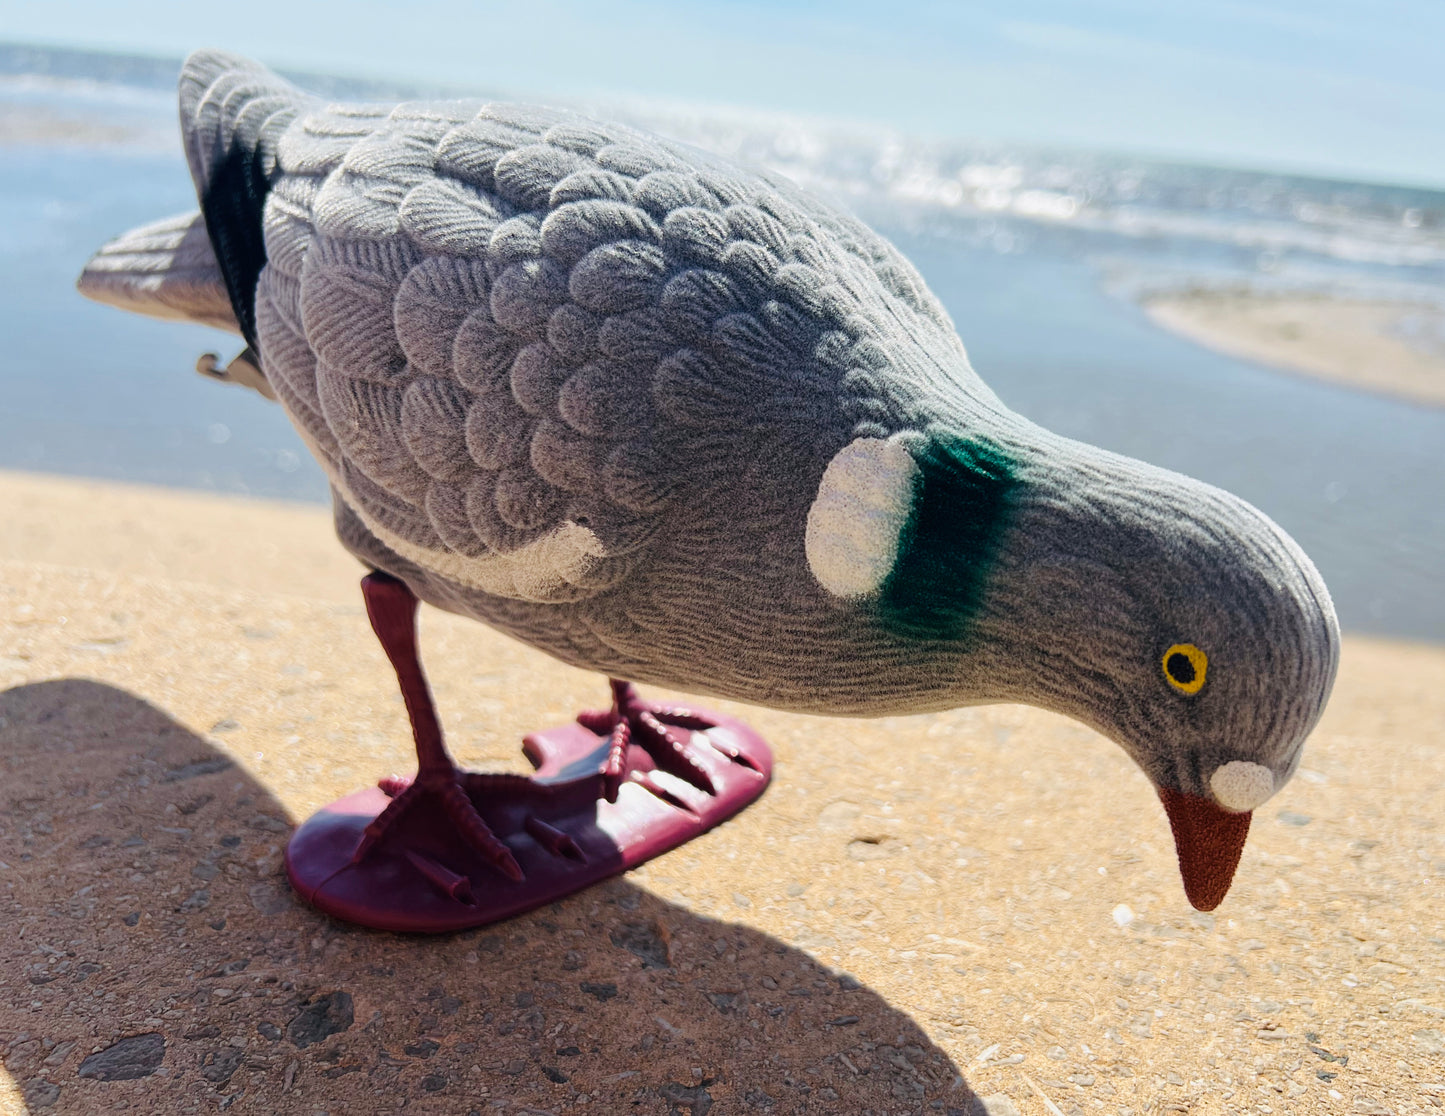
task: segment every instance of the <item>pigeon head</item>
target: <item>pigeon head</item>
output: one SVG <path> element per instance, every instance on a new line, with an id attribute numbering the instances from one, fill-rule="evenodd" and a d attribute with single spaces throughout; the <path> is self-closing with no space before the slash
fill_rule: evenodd
<path id="1" fill-rule="evenodd" d="M 855 440 L 831 460 L 809 515 L 807 549 L 810 568 L 821 586 L 946 663 L 944 705 L 1011 700 L 1061 712 L 1094 727 L 1120 744 L 1152 780 L 1169 814 L 1187 894 L 1198 909 L 1214 909 L 1228 891 L 1253 811 L 1288 781 L 1331 689 L 1338 658 L 1338 629 L 1328 592 L 1309 559 L 1279 527 L 1243 500 L 1195 480 L 1052 435 L 1025 422 L 993 417 L 987 439 L 938 429 Z"/>

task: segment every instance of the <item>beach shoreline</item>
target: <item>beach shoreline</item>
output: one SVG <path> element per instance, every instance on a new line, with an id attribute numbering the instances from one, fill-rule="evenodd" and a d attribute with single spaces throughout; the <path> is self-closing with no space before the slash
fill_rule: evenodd
<path id="1" fill-rule="evenodd" d="M 1143 296 L 1140 304 L 1153 323 L 1209 349 L 1263 366 L 1431 406 L 1445 406 L 1445 307 L 1401 301 L 1342 298 L 1324 294 L 1271 294 L 1243 289 L 1196 289 Z"/>

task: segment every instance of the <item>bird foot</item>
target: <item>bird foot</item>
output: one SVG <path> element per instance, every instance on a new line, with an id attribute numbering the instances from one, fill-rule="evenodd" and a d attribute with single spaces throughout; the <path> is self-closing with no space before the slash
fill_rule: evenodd
<path id="1" fill-rule="evenodd" d="M 432 768 L 413 778 L 396 776 L 326 806 L 298 829 L 287 849 L 288 874 L 299 896 L 338 918 L 382 929 L 416 932 L 441 932 L 485 925 L 561 898 L 687 842 L 740 811 L 764 792 L 771 773 L 771 753 L 760 737 L 739 721 L 719 714 L 642 703 L 628 687 L 614 707 L 525 737 L 524 751 L 536 770 L 529 776 Z M 626 747 L 614 746 L 621 728 Z"/>
<path id="2" fill-rule="evenodd" d="M 497 838 L 479 812 L 464 788 L 468 775 L 453 767 L 422 770 L 415 779 L 404 781 L 394 777 L 380 781 L 379 787 L 392 798 L 385 809 L 366 826 L 352 858 L 354 864 L 361 864 L 387 834 L 398 826 L 407 815 L 420 807 L 428 807 L 423 812 L 440 812 L 445 815 L 460 839 L 484 862 L 515 882 L 522 882 L 524 875 L 511 851 Z"/>
<path id="3" fill-rule="evenodd" d="M 735 762 L 758 770 L 745 751 L 702 735 L 717 726 L 713 718 L 683 707 L 644 702 L 629 682 L 612 680 L 613 704 L 610 710 L 588 711 L 577 716 L 578 723 L 608 740 L 608 750 L 600 770 L 604 798 L 614 804 L 623 783 L 632 780 L 657 793 L 656 781 L 650 777 L 650 770 L 662 770 L 713 797 L 718 790 L 703 756 L 718 750 Z"/>

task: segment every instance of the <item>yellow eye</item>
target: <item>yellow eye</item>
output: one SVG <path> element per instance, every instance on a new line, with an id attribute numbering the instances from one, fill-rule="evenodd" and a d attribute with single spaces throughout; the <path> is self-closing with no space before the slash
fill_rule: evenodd
<path id="1" fill-rule="evenodd" d="M 1172 687 L 1183 693 L 1192 695 L 1200 691 L 1205 684 L 1208 662 L 1206 654 L 1197 646 L 1190 644 L 1175 644 L 1164 653 L 1162 660 L 1162 669 L 1167 680 Z"/>

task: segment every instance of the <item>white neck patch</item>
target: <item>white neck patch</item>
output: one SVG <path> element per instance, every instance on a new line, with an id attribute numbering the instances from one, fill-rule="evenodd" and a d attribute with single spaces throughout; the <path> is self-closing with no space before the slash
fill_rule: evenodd
<path id="1" fill-rule="evenodd" d="M 920 470 L 913 458 L 899 442 L 860 437 L 838 452 L 827 467 L 807 517 L 805 549 L 810 571 L 823 588 L 838 598 L 858 598 L 877 591 L 897 561 L 900 536 L 911 512 Z"/>
<path id="2" fill-rule="evenodd" d="M 1227 810 L 1240 813 L 1253 810 L 1271 797 L 1275 789 L 1274 775 L 1267 767 L 1246 761 L 1232 761 L 1218 767 L 1209 778 L 1210 788 L 1217 802 Z"/>

